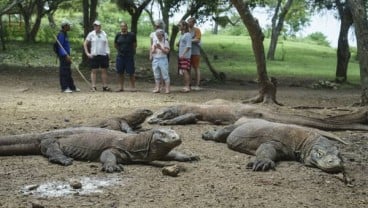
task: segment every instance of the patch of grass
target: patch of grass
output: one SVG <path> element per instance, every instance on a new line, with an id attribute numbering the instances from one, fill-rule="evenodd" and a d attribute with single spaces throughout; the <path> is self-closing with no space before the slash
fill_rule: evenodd
<path id="1" fill-rule="evenodd" d="M 267 67 L 268 75 L 281 78 L 294 77 L 298 79 L 319 79 L 332 80 L 335 78 L 336 66 L 336 49 L 324 46 L 320 46 L 316 44 L 286 40 L 282 40 L 278 44 L 275 56 L 276 60 L 272 61 L 267 61 Z M 202 38 L 202 45 L 215 69 L 220 72 L 224 72 L 230 78 L 242 80 L 248 80 L 257 78 L 257 69 L 251 43 L 249 36 L 241 36 L 219 35 L 204 34 Z M 57 67 L 58 63 L 57 59 L 52 49 L 52 43 L 44 43 L 26 44 L 22 42 L 9 42 L 7 45 L 8 50 L 0 52 L 0 64 L 27 66 Z M 149 37 L 139 35 L 136 61 L 137 69 L 146 69 L 152 65 L 148 59 L 149 41 Z M 359 65 L 353 54 L 349 64 L 348 75 L 349 82 L 358 83 L 360 78 L 359 71 Z M 73 39 L 72 46 L 73 59 L 78 63 L 82 53 L 82 40 L 77 40 Z M 201 62 L 202 75 L 211 78 L 212 74 L 208 69 L 204 61 Z M 116 51 L 113 46 L 113 42 L 114 34 L 110 34 L 110 38 L 111 56 L 113 61 L 116 55 Z M 265 47 L 265 52 L 267 54 L 269 39 L 265 39 L 264 43 Z M 176 74 L 176 69 L 172 68 L 172 74 Z M 356 49 L 352 48 L 352 54 L 356 53 Z M 176 64 L 171 65 L 176 67 Z"/>

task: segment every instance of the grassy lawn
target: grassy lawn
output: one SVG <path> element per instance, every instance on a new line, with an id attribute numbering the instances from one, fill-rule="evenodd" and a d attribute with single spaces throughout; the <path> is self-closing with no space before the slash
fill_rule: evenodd
<path id="1" fill-rule="evenodd" d="M 267 61 L 267 69 L 269 76 L 304 78 L 302 77 L 332 80 L 335 78 L 336 63 L 336 49 L 318 45 L 311 43 L 283 40 L 278 43 L 276 52 L 275 61 Z M 206 52 L 216 70 L 225 72 L 229 78 L 244 79 L 252 79 L 256 78 L 256 65 L 249 36 L 240 36 L 218 35 L 204 34 L 202 40 L 202 46 Z M 0 53 L 0 63 L 5 64 L 23 66 L 48 67 L 52 66 L 56 67 L 58 63 L 57 59 L 52 50 L 52 43 L 43 43 L 27 44 L 20 42 L 11 42 L 7 44 L 7 50 Z M 137 64 L 137 68 L 146 68 L 150 66 L 148 55 L 149 37 L 138 36 Z M 359 83 L 359 67 L 358 63 L 355 59 L 356 53 L 356 49 L 352 49 L 352 59 L 349 64 L 348 75 L 349 82 L 355 83 Z M 79 64 L 82 51 L 82 41 L 72 42 L 72 51 L 75 62 Z M 202 61 L 202 72 L 210 77 L 210 73 L 205 63 Z M 110 35 L 111 43 L 110 45 L 113 59 L 117 53 L 112 44 L 113 35 Z M 267 54 L 269 39 L 264 39 L 265 51 Z"/>

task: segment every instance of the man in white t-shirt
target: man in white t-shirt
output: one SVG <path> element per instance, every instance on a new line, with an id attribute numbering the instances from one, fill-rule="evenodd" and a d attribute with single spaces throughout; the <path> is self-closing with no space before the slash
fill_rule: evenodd
<path id="1" fill-rule="evenodd" d="M 103 86 L 102 89 L 104 91 L 112 91 L 107 85 L 107 81 L 108 77 L 107 73 L 107 69 L 109 66 L 109 57 L 110 51 L 107 34 L 101 29 L 101 25 L 100 21 L 96 20 L 93 24 L 94 30 L 89 33 L 86 38 L 84 42 L 84 50 L 86 54 L 90 59 L 91 75 L 92 91 L 97 91 L 96 85 L 96 81 L 97 73 L 98 69 L 101 68 L 101 77 Z"/>

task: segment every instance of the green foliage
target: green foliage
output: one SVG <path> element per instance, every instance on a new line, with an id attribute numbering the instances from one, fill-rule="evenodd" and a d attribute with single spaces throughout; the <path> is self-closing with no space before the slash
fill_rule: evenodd
<path id="1" fill-rule="evenodd" d="M 327 40 L 327 38 L 323 33 L 319 32 L 315 32 L 315 33 L 310 34 L 304 39 L 309 40 L 319 45 L 328 46 L 330 46 L 330 44 Z"/>
<path id="2" fill-rule="evenodd" d="M 248 36 L 249 34 L 247 30 L 244 26 L 245 25 L 240 24 L 239 25 L 228 27 L 226 27 L 220 30 L 219 33 L 220 34 L 224 35 L 228 35 L 237 36 L 246 35 Z"/>

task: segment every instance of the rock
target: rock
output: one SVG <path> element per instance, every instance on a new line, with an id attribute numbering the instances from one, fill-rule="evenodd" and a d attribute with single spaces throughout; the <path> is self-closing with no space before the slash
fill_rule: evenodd
<path id="1" fill-rule="evenodd" d="M 31 202 L 31 207 L 34 208 L 42 208 L 46 207 L 44 206 L 38 201 L 35 201 Z"/>
<path id="2" fill-rule="evenodd" d="M 162 174 L 165 175 L 171 176 L 173 177 L 177 177 L 180 171 L 180 168 L 176 165 L 171 165 L 173 166 L 169 166 L 162 168 Z"/>
<path id="3" fill-rule="evenodd" d="M 81 189 L 82 187 L 82 185 L 80 181 L 72 180 L 74 181 L 70 181 L 70 186 L 74 189 Z"/>

